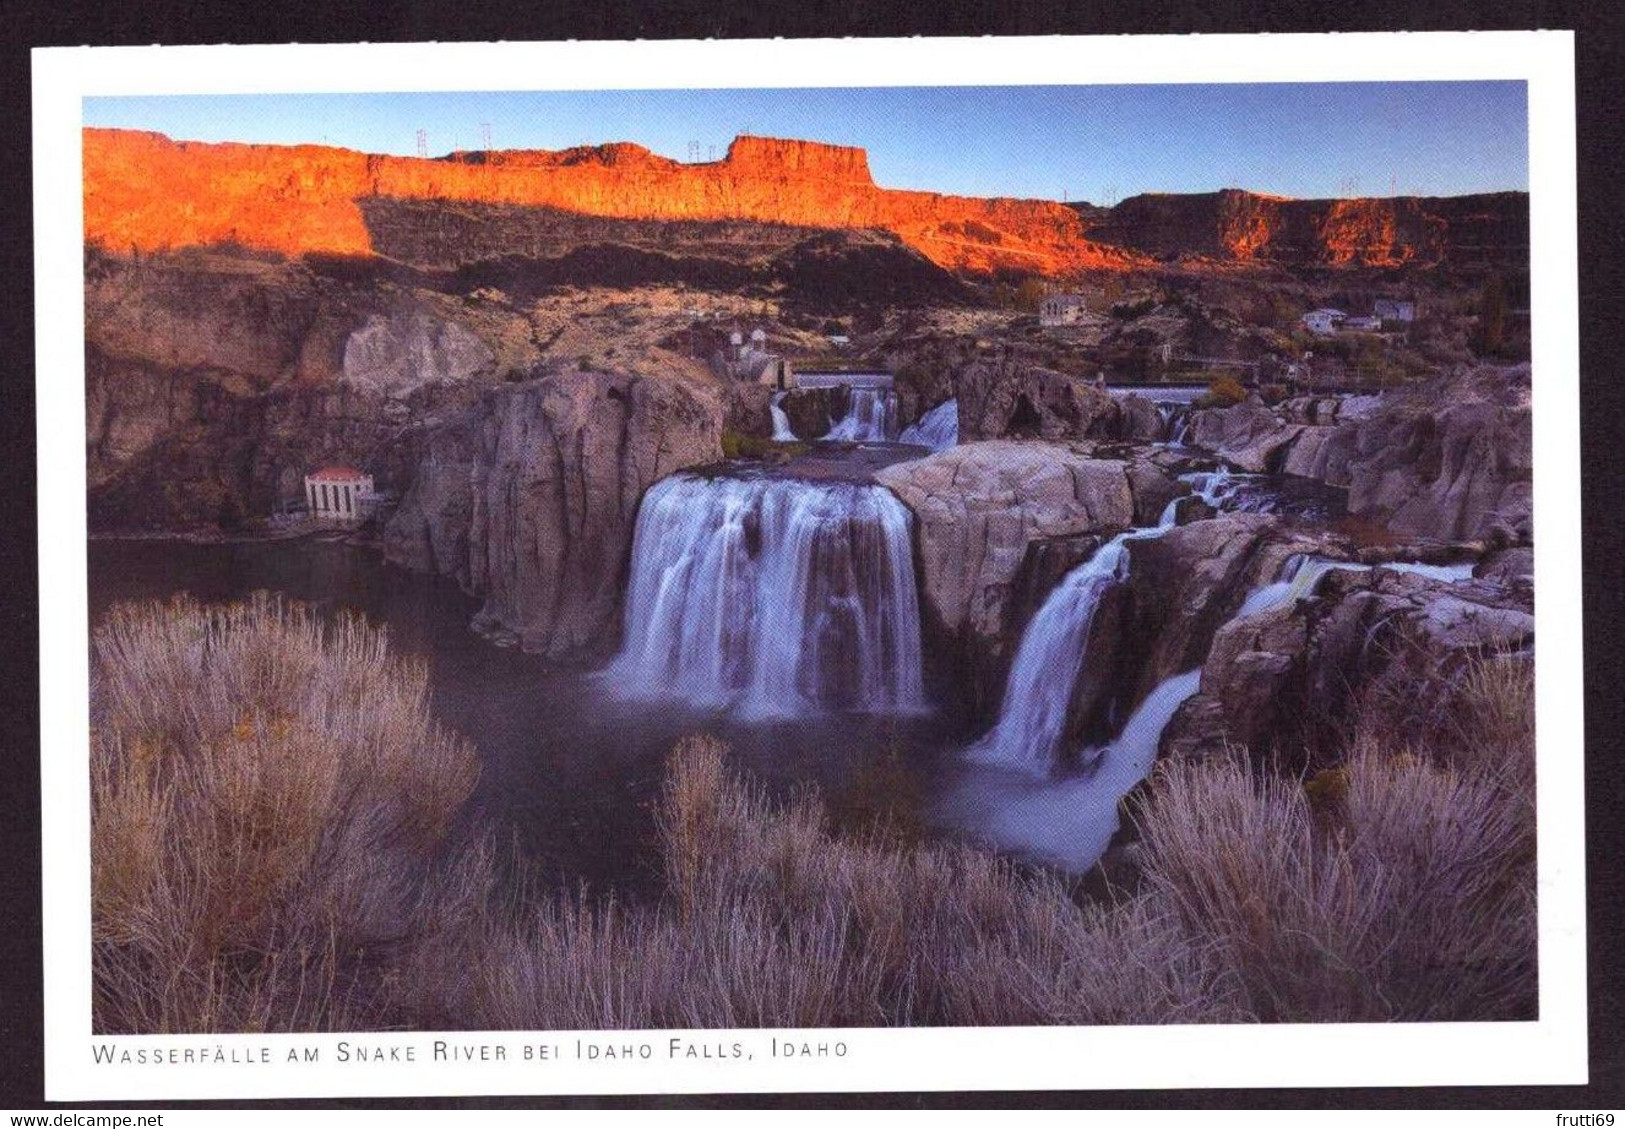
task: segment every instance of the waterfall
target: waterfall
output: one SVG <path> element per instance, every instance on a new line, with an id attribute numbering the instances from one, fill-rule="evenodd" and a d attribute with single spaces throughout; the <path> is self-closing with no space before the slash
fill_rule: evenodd
<path id="1" fill-rule="evenodd" d="M 1021 769 L 1033 774 L 1046 774 L 1054 767 L 1074 686 L 1086 660 L 1086 646 L 1096 610 L 1104 594 L 1127 573 L 1128 561 L 1126 545 L 1131 538 L 1147 535 L 1147 530 L 1122 534 L 1100 547 L 1091 558 L 1068 573 L 1045 601 L 1024 632 L 1010 672 L 998 720 L 992 731 L 968 749 L 968 755 L 979 761 Z"/>
<path id="2" fill-rule="evenodd" d="M 958 419 L 957 398 L 950 398 L 923 414 L 919 420 L 904 430 L 899 438 L 899 442 L 927 447 L 935 453 L 958 445 Z"/>
<path id="3" fill-rule="evenodd" d="M 1024 774 L 973 768 L 939 803 L 933 815 L 940 821 L 1025 858 L 1054 864 L 1082 873 L 1098 861 L 1119 829 L 1119 802 L 1149 773 L 1157 754 L 1162 733 L 1180 705 L 1199 690 L 1200 670 L 1192 670 L 1170 677 L 1154 689 L 1136 709 L 1117 737 L 1083 755 L 1091 770 L 1059 779 L 1036 779 Z"/>
<path id="4" fill-rule="evenodd" d="M 1276 580 L 1251 592 L 1236 613 L 1236 619 L 1312 596 L 1322 577 L 1332 571 L 1369 571 L 1376 566 L 1398 572 L 1411 573 L 1452 583 L 1472 577 L 1472 562 L 1444 565 L 1437 565 L 1406 561 L 1387 562 L 1379 566 L 1294 554 L 1284 564 Z"/>
<path id="5" fill-rule="evenodd" d="M 730 709 L 745 717 L 793 717 L 829 708 L 878 713 L 913 713 L 924 709 L 917 597 L 908 512 L 886 489 L 872 485 L 678 474 L 659 482 L 645 497 L 636 522 L 623 649 L 604 673 L 628 696 L 673 697 L 704 708 Z"/>
<path id="6" fill-rule="evenodd" d="M 872 386 L 855 386 L 850 388 L 850 402 L 847 415 L 837 422 L 825 436 L 825 440 L 840 440 L 858 442 L 886 442 L 894 432 L 896 408 L 896 396 L 892 389 Z"/>
<path id="7" fill-rule="evenodd" d="M 1192 409 L 1189 403 L 1180 403 L 1160 402 L 1157 406 L 1168 444 L 1175 447 L 1187 447 L 1191 426 Z"/>
<path id="8" fill-rule="evenodd" d="M 769 408 L 773 424 L 773 432 L 772 439 L 776 442 L 793 442 L 797 438 L 792 429 L 787 414 L 780 405 L 787 392 L 781 390 L 775 393 L 771 399 Z"/>

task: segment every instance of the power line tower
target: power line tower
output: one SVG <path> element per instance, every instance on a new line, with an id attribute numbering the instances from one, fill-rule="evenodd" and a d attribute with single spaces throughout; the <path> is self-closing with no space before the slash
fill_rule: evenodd
<path id="1" fill-rule="evenodd" d="M 418 158 L 426 158 L 428 154 L 427 151 L 427 135 L 426 130 L 419 127 L 416 131 L 416 150 Z"/>
<path id="2" fill-rule="evenodd" d="M 482 122 L 480 127 L 482 148 L 488 155 L 492 149 L 492 127 L 490 122 Z"/>
<path id="3" fill-rule="evenodd" d="M 691 139 L 688 144 L 688 158 L 691 163 L 699 163 L 701 155 L 701 143 L 696 139 Z"/>

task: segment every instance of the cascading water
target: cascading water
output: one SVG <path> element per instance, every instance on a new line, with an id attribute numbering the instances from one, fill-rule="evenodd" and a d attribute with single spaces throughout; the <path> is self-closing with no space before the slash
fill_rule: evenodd
<path id="1" fill-rule="evenodd" d="M 1162 733 L 1181 704 L 1199 690 L 1200 670 L 1190 670 L 1165 680 L 1141 702 L 1118 735 L 1107 744 L 1084 752 L 1082 759 L 1091 771 L 1059 779 L 1036 779 L 1025 774 L 976 769 L 940 802 L 935 816 L 944 823 L 966 830 L 977 838 L 1030 859 L 1051 863 L 1081 872 L 1097 863 L 1119 828 L 1118 803 L 1148 773 L 1155 760 Z"/>
<path id="2" fill-rule="evenodd" d="M 1321 579 L 1331 571 L 1369 571 L 1377 566 L 1398 572 L 1415 574 L 1452 583 L 1470 578 L 1474 567 L 1471 562 L 1442 565 L 1408 561 L 1388 562 L 1378 566 L 1296 554 L 1285 562 L 1276 580 L 1251 592 L 1236 613 L 1237 619 L 1312 596 Z"/>
<path id="3" fill-rule="evenodd" d="M 957 398 L 950 398 L 927 411 L 917 422 L 904 429 L 898 442 L 926 447 L 935 453 L 958 445 L 958 413 Z"/>
<path id="4" fill-rule="evenodd" d="M 777 442 L 793 442 L 797 438 L 792 430 L 787 413 L 782 408 L 781 403 L 787 393 L 783 390 L 774 394 L 770 402 L 769 408 L 773 425 L 773 432 L 772 439 Z"/>
<path id="5" fill-rule="evenodd" d="M 635 529 L 623 649 L 605 676 L 628 696 L 663 696 L 756 718 L 800 716 L 830 708 L 876 713 L 912 713 L 924 710 L 920 636 L 908 510 L 884 488 L 872 485 L 678 474 L 659 483 L 645 496 Z"/>
<path id="6" fill-rule="evenodd" d="M 1085 663 L 1088 638 L 1096 610 L 1104 594 L 1127 574 L 1127 541 L 1155 535 L 1159 530 L 1140 530 L 1122 534 L 1101 546 L 1090 558 L 1067 574 L 1047 598 L 1025 630 L 1009 675 L 998 721 L 992 730 L 966 752 L 972 759 L 1041 775 L 1049 773 L 1055 765 L 1073 688 Z"/>
<path id="7" fill-rule="evenodd" d="M 896 410 L 896 394 L 889 388 L 862 385 L 850 388 L 850 402 L 847 414 L 833 426 L 823 439 L 857 442 L 885 442 L 893 436 Z"/>

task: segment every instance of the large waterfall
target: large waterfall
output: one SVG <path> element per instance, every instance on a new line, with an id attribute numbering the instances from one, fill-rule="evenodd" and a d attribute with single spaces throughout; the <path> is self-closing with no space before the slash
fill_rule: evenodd
<path id="1" fill-rule="evenodd" d="M 887 490 L 874 485 L 678 474 L 659 483 L 646 494 L 636 524 L 623 650 L 605 673 L 627 695 L 671 696 L 705 708 L 729 708 L 746 717 L 788 717 L 828 709 L 904 713 L 924 710 L 920 637 L 908 511 Z"/>
<path id="2" fill-rule="evenodd" d="M 839 420 L 823 438 L 830 440 L 841 440 L 859 442 L 883 442 L 891 439 L 895 431 L 896 395 L 890 388 L 858 385 L 850 388 L 850 404 L 846 416 Z"/>
<path id="3" fill-rule="evenodd" d="M 899 442 L 927 447 L 935 453 L 955 446 L 958 441 L 958 411 L 957 398 L 951 398 L 926 411 L 917 422 L 904 429 L 899 438 Z"/>

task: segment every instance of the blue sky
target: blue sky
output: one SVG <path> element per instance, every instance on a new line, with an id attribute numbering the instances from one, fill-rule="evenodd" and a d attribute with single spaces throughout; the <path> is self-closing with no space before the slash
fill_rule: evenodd
<path id="1" fill-rule="evenodd" d="M 875 88 L 326 95 L 183 96 L 85 99 L 86 125 L 158 130 L 180 140 L 325 143 L 371 152 L 414 154 L 418 129 L 426 130 L 429 155 L 480 147 L 485 124 L 495 148 L 550 148 L 628 139 L 674 159 L 719 157 L 740 131 L 866 147 L 876 181 L 884 186 L 983 196 L 1026 196 L 1108 203 L 1142 191 L 1191 192 L 1237 187 L 1301 197 L 1461 193 L 1528 188 L 1526 94 L 1523 82 L 1377 83 Z"/>

